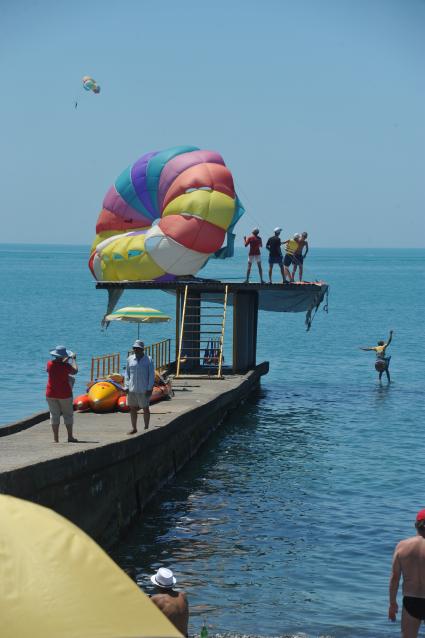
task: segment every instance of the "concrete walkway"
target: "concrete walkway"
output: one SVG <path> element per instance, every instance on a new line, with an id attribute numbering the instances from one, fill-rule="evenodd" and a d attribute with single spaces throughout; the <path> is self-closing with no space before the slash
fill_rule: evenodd
<path id="1" fill-rule="evenodd" d="M 221 380 L 195 379 L 180 379 L 173 382 L 175 395 L 172 399 L 162 401 L 151 406 L 151 418 L 149 430 L 143 430 L 143 413 L 138 418 L 139 433 L 130 437 L 126 434 L 130 429 L 130 414 L 117 412 L 101 414 L 87 413 L 75 413 L 74 435 L 79 439 L 79 443 L 68 443 L 65 426 L 61 423 L 59 433 L 60 443 L 54 444 L 50 423 L 47 419 L 25 430 L 0 438 L 0 474 L 13 470 L 35 464 L 72 455 L 74 453 L 101 447 L 113 443 L 143 436 L 154 430 L 162 428 L 169 423 L 177 416 L 190 411 L 238 388 L 252 373 L 244 375 L 230 375 Z"/>

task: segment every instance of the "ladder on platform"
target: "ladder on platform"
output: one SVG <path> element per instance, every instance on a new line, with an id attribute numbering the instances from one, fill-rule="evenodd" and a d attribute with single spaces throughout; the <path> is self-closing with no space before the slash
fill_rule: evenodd
<path id="1" fill-rule="evenodd" d="M 202 300 L 202 296 L 191 296 L 189 284 L 185 286 L 180 329 L 176 370 L 176 379 L 188 376 L 197 376 L 222 379 L 223 352 L 228 296 L 228 286 L 226 285 L 224 291 L 211 293 Z M 198 363 L 198 365 L 185 366 L 186 362 Z"/>

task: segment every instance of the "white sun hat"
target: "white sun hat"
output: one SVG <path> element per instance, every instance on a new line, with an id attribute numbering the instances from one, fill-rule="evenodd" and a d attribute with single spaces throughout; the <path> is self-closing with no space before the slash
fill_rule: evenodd
<path id="1" fill-rule="evenodd" d="M 177 583 L 176 579 L 173 575 L 173 573 L 170 569 L 166 568 L 159 568 L 156 574 L 152 575 L 150 579 L 152 583 L 156 586 L 163 588 L 171 588 Z"/>

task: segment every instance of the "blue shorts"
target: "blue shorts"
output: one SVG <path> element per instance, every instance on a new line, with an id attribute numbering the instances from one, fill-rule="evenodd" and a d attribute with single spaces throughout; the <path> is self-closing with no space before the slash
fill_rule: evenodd
<path id="1" fill-rule="evenodd" d="M 283 262 L 283 258 L 281 254 L 280 256 L 269 256 L 269 260 L 268 260 L 270 265 L 277 264 L 280 266 L 282 266 Z"/>

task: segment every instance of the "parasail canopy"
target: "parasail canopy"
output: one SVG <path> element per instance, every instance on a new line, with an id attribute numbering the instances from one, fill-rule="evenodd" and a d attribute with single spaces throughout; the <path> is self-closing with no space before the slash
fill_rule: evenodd
<path id="1" fill-rule="evenodd" d="M 233 256 L 233 229 L 244 210 L 235 192 L 232 175 L 219 153 L 190 146 L 180 146 L 164 150 L 146 153 L 120 174 L 106 194 L 96 227 L 97 234 L 92 246 L 89 266 L 97 281 L 172 281 L 181 276 L 195 275 L 212 255 L 222 257 Z M 227 235 L 227 245 L 223 246 Z"/>
<path id="2" fill-rule="evenodd" d="M 86 91 L 91 91 L 96 94 L 100 93 L 100 87 L 92 77 L 88 76 L 84 76 L 82 79 L 83 87 Z"/>

